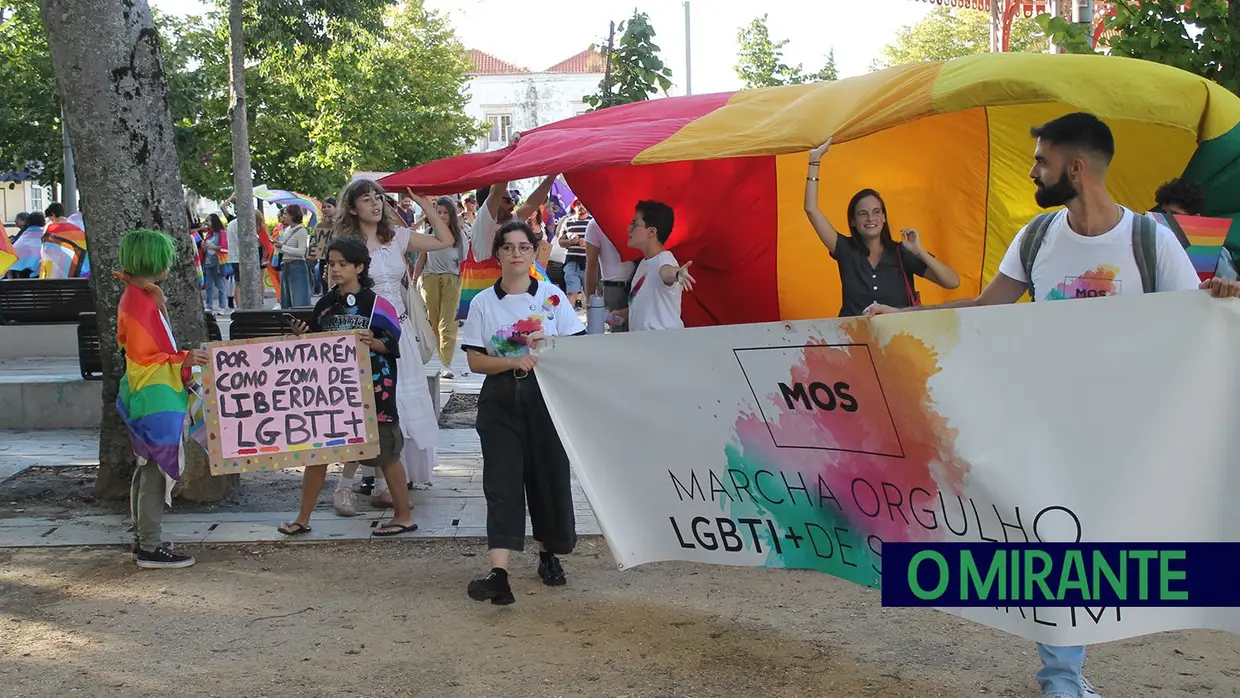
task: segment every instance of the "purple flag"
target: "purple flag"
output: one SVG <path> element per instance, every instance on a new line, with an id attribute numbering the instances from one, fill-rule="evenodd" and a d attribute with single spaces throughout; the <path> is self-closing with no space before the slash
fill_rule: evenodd
<path id="1" fill-rule="evenodd" d="M 552 219 L 552 226 L 558 225 L 559 221 L 570 213 L 569 208 L 576 198 L 573 193 L 562 179 L 557 178 L 552 186 L 548 201 L 548 204 Z"/>

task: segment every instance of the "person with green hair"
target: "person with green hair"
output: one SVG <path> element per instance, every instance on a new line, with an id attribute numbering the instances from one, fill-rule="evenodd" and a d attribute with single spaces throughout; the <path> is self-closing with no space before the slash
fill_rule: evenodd
<path id="1" fill-rule="evenodd" d="M 171 484 L 181 478 L 184 461 L 182 446 L 188 418 L 188 396 L 186 386 L 192 378 L 192 366 L 206 366 L 209 354 L 199 349 L 180 350 L 172 336 L 164 295 L 157 283 L 165 279 L 176 258 L 175 242 L 166 234 L 156 230 L 140 229 L 127 232 L 120 243 L 119 257 L 121 270 L 113 274 L 126 284 L 118 307 L 117 341 L 125 356 L 125 372 L 120 381 L 116 409 L 130 430 L 137 463 L 131 482 L 130 511 L 134 524 L 133 559 L 140 568 L 183 568 L 195 564 L 195 558 L 173 551 L 170 543 L 163 542 L 161 529 L 164 506 L 170 505 Z"/>

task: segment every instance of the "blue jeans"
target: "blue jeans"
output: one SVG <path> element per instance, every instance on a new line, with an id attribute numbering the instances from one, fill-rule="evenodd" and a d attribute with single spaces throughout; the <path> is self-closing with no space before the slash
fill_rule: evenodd
<path id="1" fill-rule="evenodd" d="M 281 301 L 280 306 L 285 309 L 311 306 L 311 296 L 310 275 L 308 262 L 303 259 L 282 259 L 280 272 L 281 278 Z"/>
<path id="2" fill-rule="evenodd" d="M 569 260 L 564 263 L 564 279 L 565 285 L 564 289 L 568 294 L 581 293 L 584 289 L 584 263 L 576 260 Z"/>
<path id="3" fill-rule="evenodd" d="M 1079 698 L 1083 695 L 1082 684 L 1082 674 L 1086 656 L 1086 646 L 1053 646 L 1037 643 L 1037 647 L 1042 663 L 1042 668 L 1035 674 L 1044 698 Z"/>
<path id="4" fill-rule="evenodd" d="M 227 284 L 222 272 L 222 268 L 218 265 L 209 265 L 203 267 L 206 298 L 206 308 L 209 312 L 217 308 L 227 308 Z"/>

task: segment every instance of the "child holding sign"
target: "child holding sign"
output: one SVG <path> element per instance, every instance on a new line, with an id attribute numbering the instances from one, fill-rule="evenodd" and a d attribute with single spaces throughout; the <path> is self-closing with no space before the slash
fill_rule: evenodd
<path id="1" fill-rule="evenodd" d="M 133 559 L 140 568 L 182 568 L 194 565 L 195 558 L 172 551 L 171 544 L 162 541 L 161 526 L 164 506 L 170 503 L 168 483 L 181 478 L 184 460 L 182 447 L 189 401 L 185 384 L 191 380 L 191 365 L 205 366 L 209 360 L 205 350 L 180 351 L 172 337 L 163 292 L 155 283 L 164 279 L 177 256 L 173 239 L 157 230 L 132 230 L 122 238 L 119 253 L 120 271 L 113 274 L 126 283 L 118 308 L 117 341 L 125 356 L 125 372 L 120 381 L 116 409 L 130 430 L 137 466 L 132 477 L 130 507 L 134 525 Z"/>
<path id="2" fill-rule="evenodd" d="M 377 458 L 361 461 L 361 465 L 380 469 L 390 486 L 394 515 L 389 522 L 373 531 L 374 536 L 392 536 L 418 530 L 413 520 L 400 456 L 404 441 L 400 427 L 396 401 L 397 359 L 399 355 L 400 325 L 394 308 L 370 289 L 373 283 L 368 274 L 370 255 L 364 242 L 351 236 L 334 240 L 328 247 L 326 261 L 330 281 L 334 286 L 316 305 L 309 325 L 294 319 L 291 323 L 294 332 L 299 335 L 309 332 L 358 331 L 360 341 L 370 349 L 373 386 L 381 452 Z M 278 530 L 289 537 L 310 532 L 309 520 L 325 480 L 327 464 L 305 466 L 300 512 L 295 521 L 281 525 Z"/>

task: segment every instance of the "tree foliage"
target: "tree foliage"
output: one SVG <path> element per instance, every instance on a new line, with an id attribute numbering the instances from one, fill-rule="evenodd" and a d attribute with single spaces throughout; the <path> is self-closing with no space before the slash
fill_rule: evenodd
<path id="1" fill-rule="evenodd" d="M 771 38 L 767 24 L 768 14 L 756 18 L 737 32 L 737 39 L 739 46 L 737 63 L 733 67 L 747 89 L 822 81 L 832 81 L 838 79 L 833 48 L 830 52 L 822 68 L 812 73 L 806 73 L 802 64 L 793 66 L 784 62 L 783 49 L 790 41 L 786 39 L 776 41 Z"/>
<path id="2" fill-rule="evenodd" d="M 1176 67 L 1214 81 L 1240 95 L 1240 70 L 1235 57 L 1240 56 L 1240 2 L 1223 0 L 1196 0 L 1188 4 L 1176 0 L 1115 0 L 1112 4 L 1116 13 L 1103 21 L 1104 33 L 1098 48 L 1093 47 L 1087 27 L 1046 15 L 1036 18 L 1041 25 L 1065 51 L 1076 53 L 1107 52 L 1111 55 L 1141 59 Z"/>
<path id="3" fill-rule="evenodd" d="M 930 11 L 920 22 L 899 29 L 895 41 L 884 47 L 874 67 L 879 69 L 903 64 L 932 61 L 942 61 L 990 51 L 990 14 L 983 11 L 940 7 Z M 1049 42 L 1041 26 L 1031 18 L 1017 17 L 1012 24 L 1009 50 L 1013 52 L 1041 52 L 1048 48 Z"/>
<path id="4" fill-rule="evenodd" d="M 247 25 L 247 114 L 250 126 L 252 167 L 256 182 L 324 197 L 338 191 L 354 171 L 392 171 L 460 153 L 484 130 L 465 113 L 468 61 L 445 15 L 425 9 L 422 0 L 409 0 L 396 7 L 388 0 L 251 0 L 246 9 L 263 17 Z M 229 99 L 229 59 L 226 14 L 214 10 L 200 17 L 156 16 L 184 185 L 207 197 L 221 199 L 233 192 Z M 34 0 L 0 0 L 0 6 L 25 7 L 20 34 L 13 34 L 9 12 L 1 29 L 0 63 L 47 67 L 44 72 L 25 67 L 25 74 L 0 70 L 0 170 L 29 159 L 44 160 L 53 174 L 43 179 L 56 182 L 60 171 L 59 103 L 54 88 L 44 29 Z M 271 15 L 294 7 L 315 19 L 304 25 Z M 7 87 L 11 74 L 18 84 Z"/>
<path id="5" fill-rule="evenodd" d="M 660 47 L 654 43 L 655 31 L 650 23 L 647 13 L 636 12 L 630 19 L 619 24 L 616 30 L 621 33 L 620 40 L 611 51 L 609 72 L 600 84 L 598 94 L 586 96 L 585 101 L 595 110 L 617 105 L 648 100 L 651 96 L 660 92 L 666 94 L 671 87 L 671 70 L 660 58 Z"/>
<path id="6" fill-rule="evenodd" d="M 63 161 L 60 156 L 62 146 L 60 103 L 40 10 L 36 0 L 0 0 L 0 171 L 24 171 L 28 162 L 39 161 L 43 163 L 45 181 L 58 181 L 61 177 Z"/>

